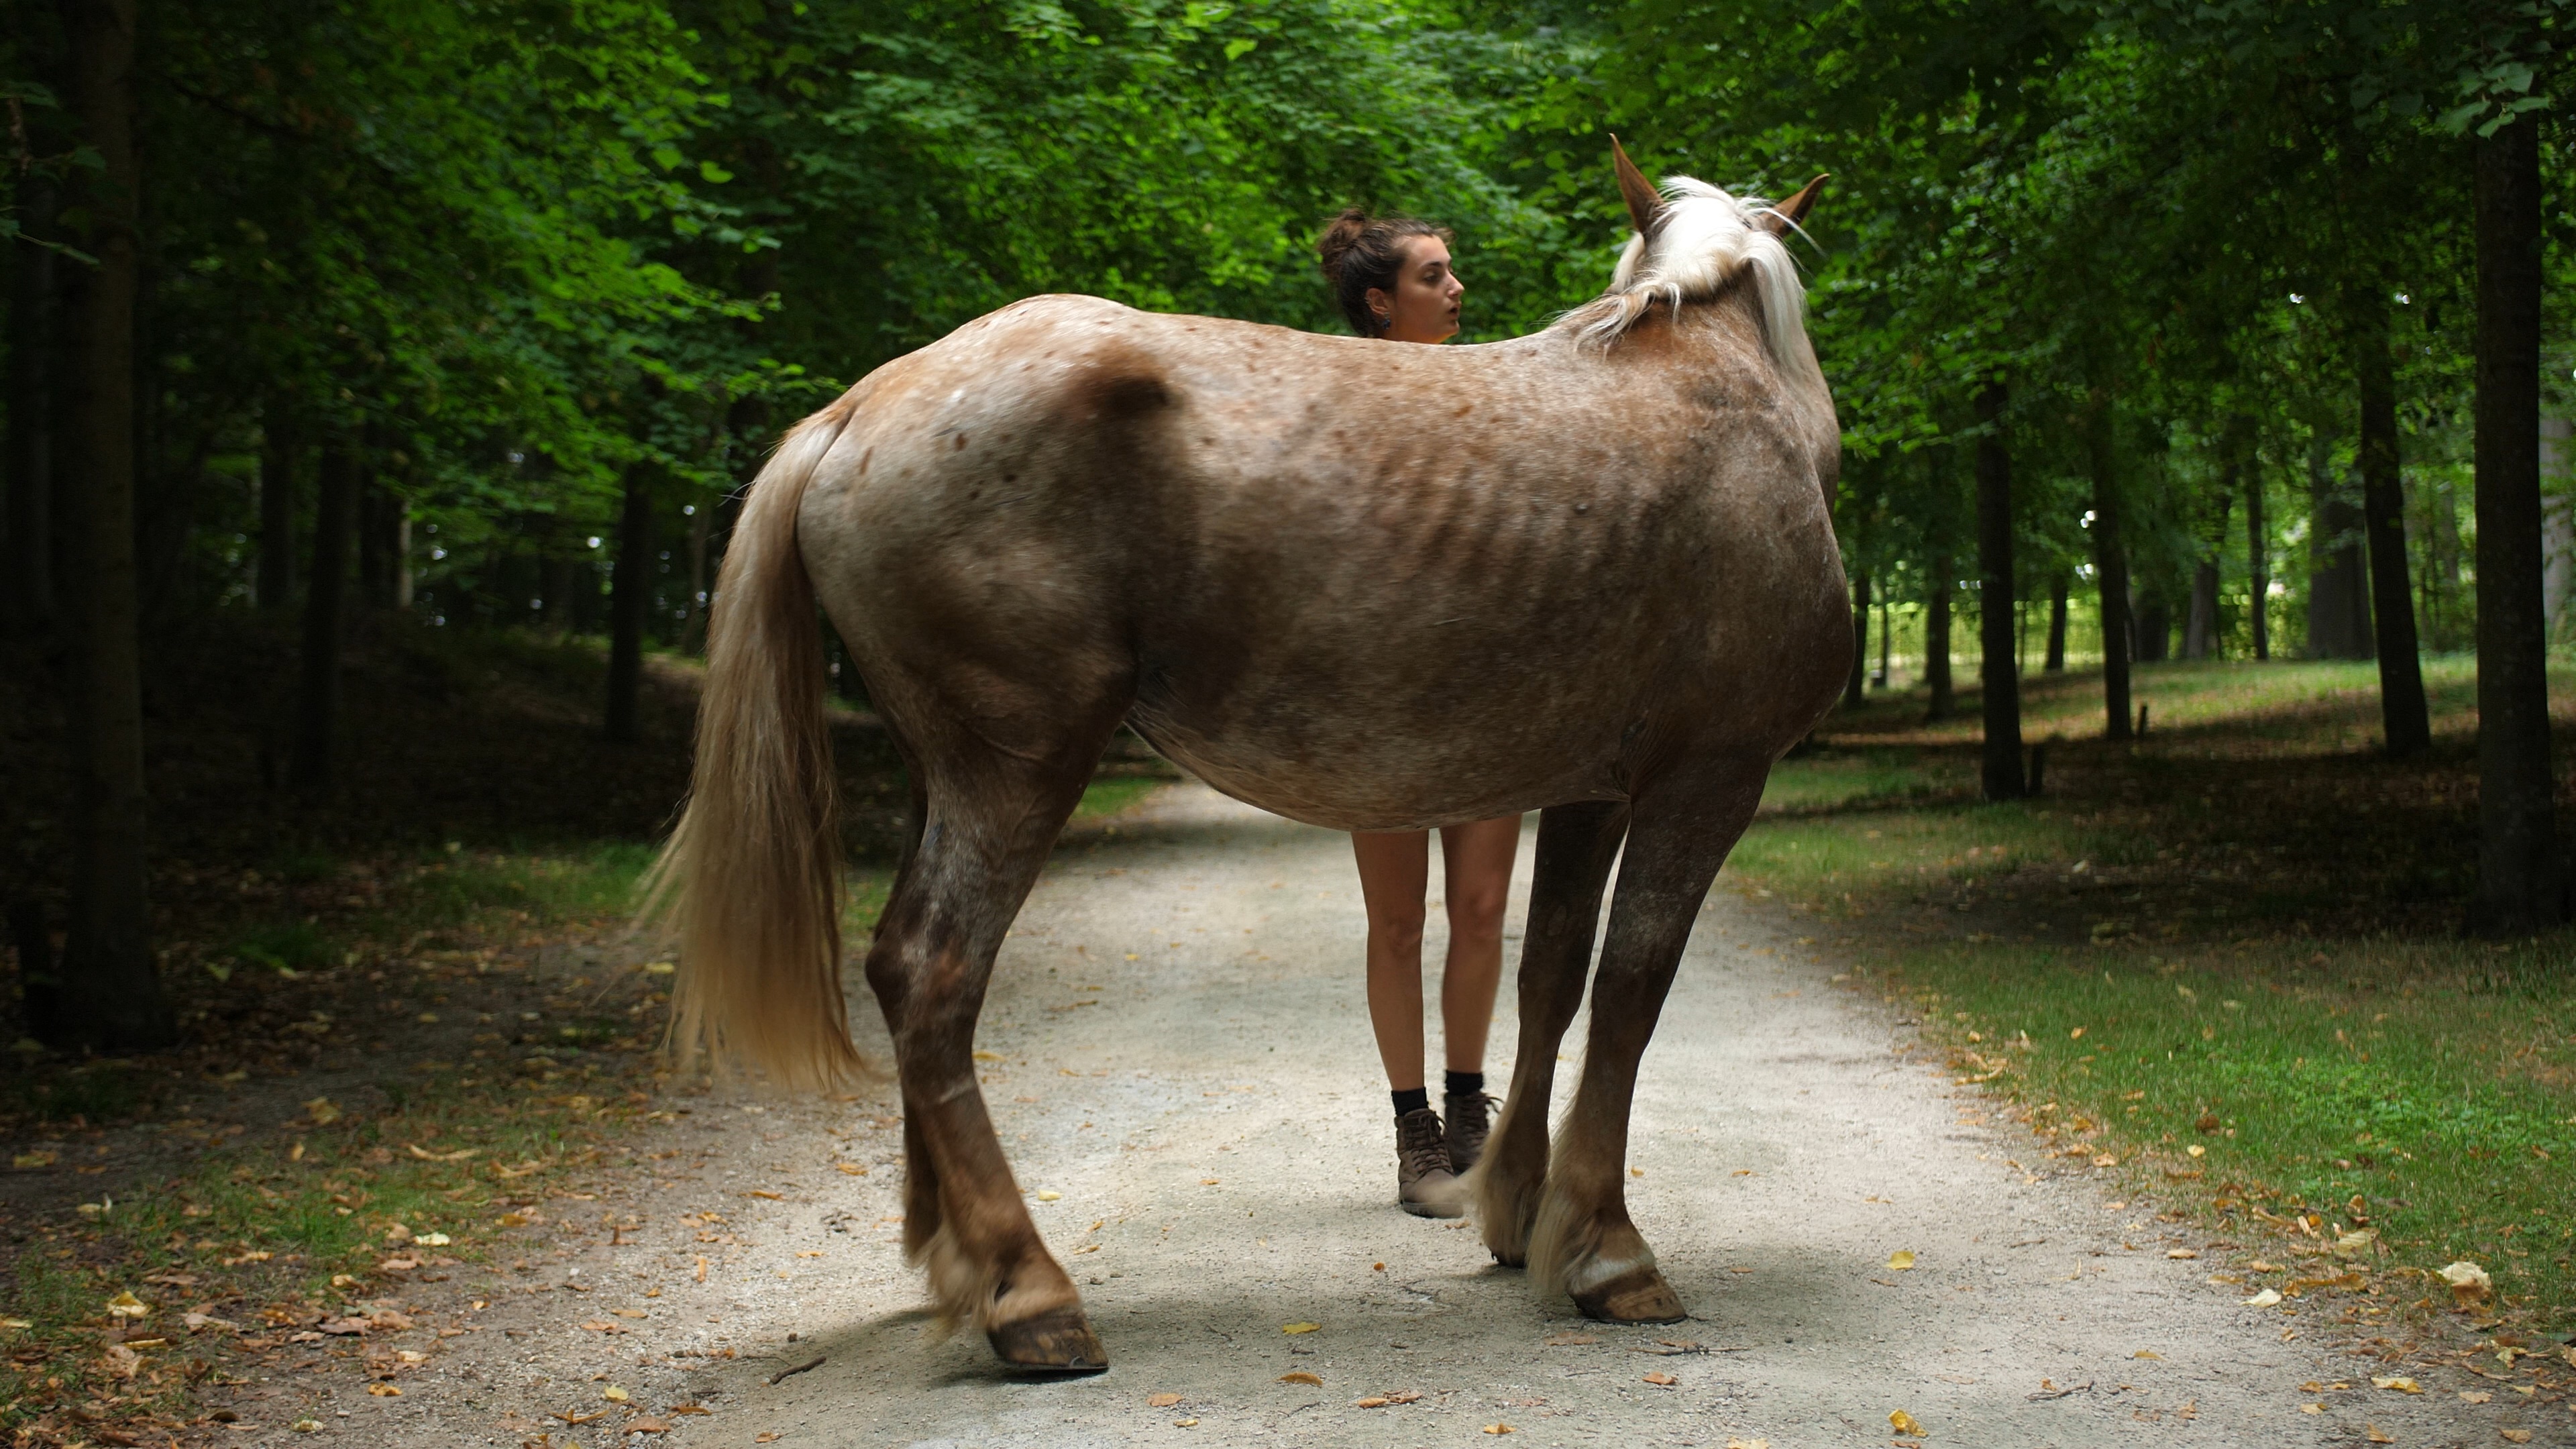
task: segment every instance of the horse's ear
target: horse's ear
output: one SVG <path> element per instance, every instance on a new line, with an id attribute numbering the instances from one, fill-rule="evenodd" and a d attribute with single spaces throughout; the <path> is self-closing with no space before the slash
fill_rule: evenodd
<path id="1" fill-rule="evenodd" d="M 1621 194 L 1629 212 L 1635 232 L 1652 237 L 1663 202 L 1661 195 L 1628 156 L 1617 137 L 1612 135 L 1612 143 L 1614 171 Z"/>
<path id="2" fill-rule="evenodd" d="M 1784 235 L 1792 229 L 1800 227 L 1820 194 L 1821 187 L 1829 177 L 1829 173 L 1819 175 L 1798 192 L 1775 205 L 1757 219 L 1757 224 L 1775 235 Z"/>

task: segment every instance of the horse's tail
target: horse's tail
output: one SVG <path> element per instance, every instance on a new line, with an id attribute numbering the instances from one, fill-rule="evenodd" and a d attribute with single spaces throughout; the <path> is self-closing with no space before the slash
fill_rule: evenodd
<path id="1" fill-rule="evenodd" d="M 712 606 L 692 784 L 684 815 L 646 881 L 646 911 L 675 930 L 680 948 L 669 1043 L 683 1063 L 746 1061 L 783 1086 L 830 1088 L 866 1070 L 849 1036 L 840 973 L 840 855 L 834 760 L 825 712 L 825 668 L 812 585 L 797 545 L 797 517 L 809 480 L 855 410 L 847 397 L 793 428 L 752 485 L 727 548 Z"/>

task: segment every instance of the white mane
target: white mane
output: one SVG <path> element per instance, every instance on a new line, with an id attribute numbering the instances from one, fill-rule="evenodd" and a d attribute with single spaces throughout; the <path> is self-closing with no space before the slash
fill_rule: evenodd
<path id="1" fill-rule="evenodd" d="M 1792 257 L 1779 237 L 1755 222 L 1776 212 L 1764 199 L 1734 197 L 1693 177 L 1669 176 L 1661 184 L 1665 202 L 1653 240 L 1633 233 L 1614 272 L 1609 292 L 1562 319 L 1585 341 L 1609 345 L 1647 316 L 1659 298 L 1677 310 L 1683 301 L 1707 299 L 1749 269 L 1756 287 L 1767 345 L 1776 365 L 1791 373 L 1807 369 L 1803 324 L 1804 292 Z"/>

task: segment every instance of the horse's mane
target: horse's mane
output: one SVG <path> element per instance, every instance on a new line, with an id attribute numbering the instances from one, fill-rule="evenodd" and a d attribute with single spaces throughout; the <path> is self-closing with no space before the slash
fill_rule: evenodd
<path id="1" fill-rule="evenodd" d="M 1604 295 L 1565 315 L 1557 325 L 1573 330 L 1581 340 L 1609 346 L 1648 316 L 1659 298 L 1677 310 L 1684 301 L 1708 299 L 1749 270 L 1757 290 L 1768 350 L 1783 370 L 1803 370 L 1803 290 L 1794 261 L 1778 235 L 1756 221 L 1779 213 L 1760 198 L 1737 198 L 1703 181 L 1672 175 L 1661 184 L 1664 201 L 1652 238 L 1633 233 Z"/>

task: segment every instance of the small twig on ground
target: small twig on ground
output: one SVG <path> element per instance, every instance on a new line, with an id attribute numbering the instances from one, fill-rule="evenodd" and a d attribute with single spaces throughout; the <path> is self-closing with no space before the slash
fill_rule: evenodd
<path id="1" fill-rule="evenodd" d="M 808 1361 L 780 1371 L 770 1376 L 767 1381 L 771 1386 L 775 1386 L 787 1378 L 807 1372 L 820 1366 L 826 1362 L 827 1355 L 818 1355 Z"/>

